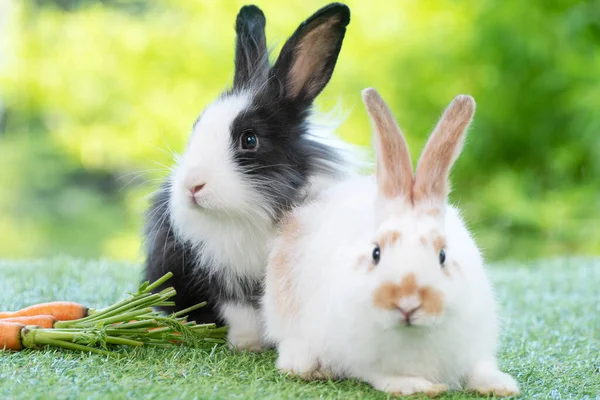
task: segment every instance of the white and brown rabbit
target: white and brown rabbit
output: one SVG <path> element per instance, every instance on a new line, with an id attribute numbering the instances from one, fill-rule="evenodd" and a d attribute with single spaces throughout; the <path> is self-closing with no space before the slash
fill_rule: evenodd
<path id="1" fill-rule="evenodd" d="M 258 308 L 269 251 L 268 245 L 276 231 L 277 222 L 294 206 L 318 194 L 321 189 L 341 179 L 355 166 L 353 149 L 311 119 L 313 102 L 331 78 L 350 19 L 350 11 L 344 4 L 333 3 L 324 7 L 302 23 L 285 43 L 274 65 L 270 65 L 265 36 L 266 18 L 258 7 L 250 5 L 241 8 L 236 20 L 235 70 L 232 87 L 206 108 L 195 123 L 186 150 L 154 199 L 146 223 L 146 264 L 145 279 L 153 280 L 170 271 L 175 277 L 167 283 L 177 290 L 176 303 L 179 310 L 206 300 L 210 305 L 191 314 L 190 318 L 198 322 L 213 322 L 229 324 L 229 344 L 240 349 L 260 350 L 262 337 Z"/>
<path id="2" fill-rule="evenodd" d="M 501 396 L 519 394 L 518 385 L 512 377 L 497 368 L 496 353 L 499 331 L 494 294 L 484 269 L 482 256 L 456 209 L 447 203 L 450 169 L 461 151 L 466 132 L 475 111 L 475 101 L 469 96 L 458 96 L 445 111 L 428 142 L 414 174 L 406 142 L 387 106 L 374 89 L 364 89 L 363 98 L 375 132 L 376 152 L 376 177 L 358 177 L 334 185 L 317 200 L 298 208 L 288 217 L 275 241 L 267 270 L 266 292 L 263 300 L 267 337 L 277 345 L 279 354 L 277 364 L 279 369 L 308 379 L 326 376 L 338 378 L 350 377 L 364 380 L 379 390 L 406 395 L 414 393 L 438 394 L 450 388 L 466 388 L 480 393 Z"/>

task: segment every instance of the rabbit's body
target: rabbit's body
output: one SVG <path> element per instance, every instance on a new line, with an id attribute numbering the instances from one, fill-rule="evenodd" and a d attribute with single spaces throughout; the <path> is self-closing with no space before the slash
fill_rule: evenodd
<path id="1" fill-rule="evenodd" d="M 267 337 L 279 347 L 278 368 L 308 378 L 325 376 L 358 378 L 370 383 L 377 389 L 404 394 L 419 392 L 437 394 L 447 387 L 458 388 L 466 384 L 471 389 L 502 395 L 519 392 L 514 380 L 497 369 L 495 356 L 498 333 L 495 299 L 484 269 L 480 252 L 455 208 L 446 204 L 443 181 L 422 185 L 418 178 L 445 179 L 448 168 L 437 168 L 433 176 L 418 172 L 414 182 L 409 158 L 397 136 L 379 138 L 378 177 L 356 177 L 336 184 L 311 203 L 298 207 L 286 220 L 272 247 L 263 302 Z M 437 162 L 451 164 L 451 154 L 440 155 L 430 150 L 437 157 L 446 156 Z M 456 153 L 459 143 L 440 144 Z M 430 140 L 445 137 L 442 130 Z"/>
<path id="2" fill-rule="evenodd" d="M 175 273 L 170 283 L 177 291 L 175 301 L 179 311 L 206 300 L 209 305 L 188 316 L 199 323 L 212 322 L 229 325 L 228 339 L 231 346 L 241 349 L 260 350 L 262 337 L 258 308 L 270 242 L 282 217 L 295 206 L 317 195 L 322 189 L 350 174 L 355 165 L 351 148 L 325 129 L 314 124 L 311 119 L 313 101 L 324 88 L 332 75 L 350 17 L 349 9 L 344 5 L 336 3 L 324 7 L 302 23 L 284 45 L 274 66 L 269 63 L 265 34 L 265 17 L 257 6 L 242 6 L 236 21 L 237 38 L 233 86 L 205 109 L 195 123 L 185 152 L 177 161 L 172 173 L 156 196 L 150 209 L 146 226 L 147 248 L 146 279 L 153 280 L 168 272 Z"/>
<path id="3" fill-rule="evenodd" d="M 370 371 L 379 371 L 392 375 L 412 375 L 422 377 L 434 383 L 443 383 L 456 388 L 480 354 L 494 354 L 497 335 L 496 313 L 492 290 L 485 276 L 479 251 L 467 231 L 456 209 L 448 207 L 445 220 L 448 253 L 455 255 L 452 260 L 461 266 L 454 272 L 453 279 L 461 279 L 461 290 L 457 295 L 456 301 L 470 306 L 452 309 L 452 323 L 442 323 L 429 332 L 419 327 L 399 334 L 396 321 L 380 318 L 371 311 L 371 290 L 365 290 L 364 281 L 368 278 L 359 274 L 348 276 L 347 269 L 356 265 L 373 235 L 375 216 L 373 205 L 376 199 L 377 187 L 372 177 L 360 177 L 338 185 L 324 193 L 321 199 L 297 209 L 282 228 L 283 234 L 273 245 L 274 258 L 283 251 L 293 262 L 290 268 L 294 283 L 281 291 L 267 290 L 264 302 L 269 321 L 268 334 L 272 340 L 285 346 L 285 341 L 291 339 L 297 343 L 300 337 L 310 344 L 310 351 L 301 344 L 292 355 L 309 363 L 318 362 L 320 368 L 337 377 L 360 377 L 368 381 Z M 430 233 L 427 221 L 401 221 L 402 226 L 410 225 L 418 234 L 417 239 Z M 282 278 L 266 282 L 269 289 L 285 282 Z M 271 307 L 284 308 L 293 312 L 274 311 Z M 332 242 L 332 237 L 336 242 L 329 248 L 322 244 Z M 278 298 L 267 298 L 277 293 L 282 295 Z M 293 233 L 286 235 L 287 229 L 294 229 Z M 268 274 L 272 280 L 276 274 Z M 287 239 L 293 234 L 294 241 Z"/>

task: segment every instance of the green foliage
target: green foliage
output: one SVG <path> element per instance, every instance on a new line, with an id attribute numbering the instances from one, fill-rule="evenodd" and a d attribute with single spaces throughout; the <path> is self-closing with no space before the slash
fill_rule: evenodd
<path id="1" fill-rule="evenodd" d="M 141 398 L 149 399 L 389 399 L 387 395 L 376 392 L 367 385 L 356 381 L 306 383 L 281 374 L 275 369 L 275 352 L 233 354 L 224 346 L 217 347 L 123 350 L 125 356 L 119 359 L 62 351 L 26 351 L 15 354 L 0 353 L 0 399 L 54 398 L 71 399 Z M 600 260 L 571 259 L 546 261 L 536 264 L 491 265 L 490 274 L 497 290 L 503 322 L 503 334 L 498 358 L 502 369 L 512 374 L 520 384 L 525 399 L 596 399 L 600 390 L 599 358 L 600 336 L 600 320 L 597 316 L 600 299 L 597 283 L 600 279 Z M 124 292 L 135 290 L 140 272 L 139 267 L 109 262 L 82 262 L 71 259 L 53 259 L 34 262 L 0 262 L 0 310 L 20 308 L 27 305 L 61 298 L 79 302 L 92 307 L 103 307 L 120 299 Z M 478 397 L 459 392 L 451 392 L 440 399 L 473 399 Z M 544 271 L 544 279 L 540 279 L 540 270 Z"/>
<path id="2" fill-rule="evenodd" d="M 349 116 L 338 132 L 347 140 L 366 146 L 370 143 L 370 127 L 360 99 L 361 88 L 375 86 L 389 103 L 408 137 L 415 159 L 443 108 L 459 93 L 472 93 L 479 107 L 465 150 L 455 169 L 453 200 L 458 202 L 487 255 L 493 259 L 569 253 L 600 253 L 600 163 L 599 116 L 600 102 L 600 1 L 531 1 L 525 8 L 519 1 L 484 1 L 370 2 L 348 0 L 353 16 L 333 80 L 317 101 L 321 110 L 331 110 L 340 99 Z M 141 221 L 147 198 L 172 163 L 172 151 L 182 152 L 195 117 L 231 82 L 234 38 L 234 18 L 243 1 L 214 2 L 159 0 L 149 3 L 129 1 L 57 1 L 52 4 L 13 1 L 14 12 L 3 38 L 0 62 L 0 98 L 6 109 L 0 133 L 0 186 L 0 254 L 11 257 L 50 255 L 61 252 L 79 255 L 134 259 L 139 256 Z M 259 1 L 267 16 L 267 35 L 275 53 L 301 20 L 323 5 L 324 1 L 308 0 L 298 2 Z"/>

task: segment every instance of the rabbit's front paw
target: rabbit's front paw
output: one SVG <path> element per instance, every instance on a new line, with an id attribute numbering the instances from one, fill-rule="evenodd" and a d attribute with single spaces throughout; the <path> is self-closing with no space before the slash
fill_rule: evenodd
<path id="1" fill-rule="evenodd" d="M 277 362 L 278 369 L 283 373 L 288 373 L 307 380 L 315 379 L 319 379 L 322 375 L 319 370 L 319 363 L 317 358 L 313 356 L 308 345 L 302 339 L 286 339 L 280 343 L 278 348 L 279 356 Z"/>
<path id="2" fill-rule="evenodd" d="M 240 351 L 248 351 L 259 352 L 263 350 L 262 334 L 258 312 L 252 306 L 233 304 L 225 304 L 222 308 L 222 313 L 229 326 L 227 339 L 229 347 L 233 350 Z"/>
<path id="3" fill-rule="evenodd" d="M 423 378 L 415 377 L 405 377 L 383 376 L 370 379 L 371 384 L 375 389 L 386 392 L 405 396 L 420 393 L 422 393 L 430 397 L 438 396 L 447 390 L 446 385 L 440 384 L 435 384 Z"/>
<path id="4" fill-rule="evenodd" d="M 472 374 L 469 378 L 467 386 L 468 390 L 476 392 L 482 395 L 492 395 L 499 397 L 515 396 L 521 394 L 517 383 L 514 378 L 510 375 L 501 371 L 495 366 L 484 365 L 478 368 L 475 368 Z"/>
<path id="5" fill-rule="evenodd" d="M 262 342 L 260 335 L 253 332 L 230 332 L 227 339 L 229 348 L 235 351 L 245 351 L 259 352 L 263 351 L 263 347 Z"/>

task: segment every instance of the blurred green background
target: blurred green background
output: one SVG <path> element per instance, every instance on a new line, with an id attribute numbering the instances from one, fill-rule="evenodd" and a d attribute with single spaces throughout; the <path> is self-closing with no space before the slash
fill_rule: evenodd
<path id="1" fill-rule="evenodd" d="M 375 86 L 388 102 L 406 133 L 415 159 L 444 107 L 459 93 L 473 94 L 479 107 L 465 150 L 453 173 L 453 200 L 463 208 L 465 217 L 489 259 L 535 258 L 569 254 L 600 254 L 600 1 L 505 0 L 351 1 L 352 19 L 332 82 L 318 100 L 319 110 L 330 111 L 340 102 L 348 117 L 338 132 L 343 138 L 361 145 L 370 145 L 370 127 L 360 99 L 360 89 Z M 150 2 L 97 0 L 2 0 L 0 14 L 0 258 L 40 257 L 64 253 L 78 256 L 140 260 L 141 228 L 148 195 L 168 172 L 172 151 L 181 152 L 197 114 L 232 81 L 235 16 L 243 1 L 158 0 Z M 255 1 L 267 15 L 267 39 L 276 52 L 300 22 L 326 3 L 322 1 Z"/>

